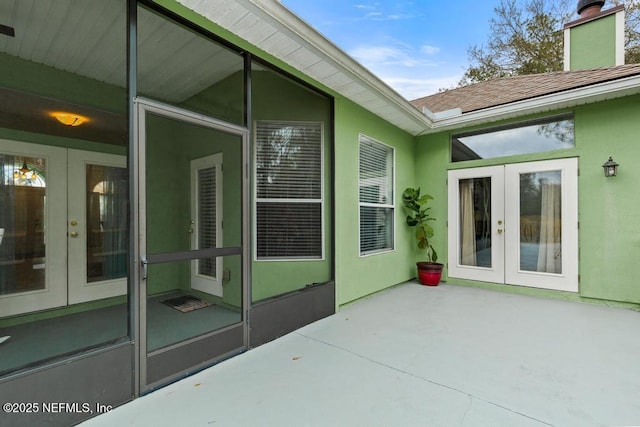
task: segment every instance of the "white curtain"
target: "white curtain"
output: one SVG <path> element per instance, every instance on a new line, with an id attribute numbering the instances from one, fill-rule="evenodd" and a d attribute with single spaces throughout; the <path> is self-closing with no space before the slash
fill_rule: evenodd
<path id="1" fill-rule="evenodd" d="M 541 180 L 541 219 L 537 271 L 541 272 L 556 273 L 562 273 L 561 240 L 561 189 L 559 183 L 550 183 L 546 180 Z"/>
<path id="2" fill-rule="evenodd" d="M 476 253 L 475 225 L 474 204 L 474 191 L 473 180 L 468 179 L 466 180 L 460 180 L 459 184 L 460 198 L 460 229 L 461 265 L 477 266 Z"/>

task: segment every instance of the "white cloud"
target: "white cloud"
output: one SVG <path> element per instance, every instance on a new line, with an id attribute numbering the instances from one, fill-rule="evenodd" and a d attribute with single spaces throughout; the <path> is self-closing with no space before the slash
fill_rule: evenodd
<path id="1" fill-rule="evenodd" d="M 456 73 L 457 66 L 449 66 L 436 58 L 440 51 L 437 46 L 425 45 L 417 49 L 407 44 L 395 41 L 388 44 L 372 45 L 363 45 L 350 51 L 349 54 L 361 63 L 396 91 L 409 100 L 418 98 L 436 93 L 441 89 L 455 87 L 462 76 L 462 72 Z"/>
<path id="2" fill-rule="evenodd" d="M 441 89 L 455 87 L 463 74 L 438 77 L 434 77 L 430 78 L 425 72 L 423 76 L 417 74 L 412 77 L 399 77 L 390 75 L 385 77 L 380 77 L 384 82 L 408 100 L 412 100 L 437 93 Z"/>
<path id="3" fill-rule="evenodd" d="M 349 54 L 364 65 L 368 67 L 374 67 L 384 65 L 386 66 L 393 65 L 404 67 L 414 67 L 420 65 L 423 61 L 419 58 L 414 58 L 411 53 L 401 47 L 389 46 L 362 46 L 352 50 Z"/>
<path id="4" fill-rule="evenodd" d="M 423 53 L 427 55 L 434 55 L 440 52 L 440 48 L 436 46 L 430 45 L 423 45 L 420 50 Z"/>
<path id="5" fill-rule="evenodd" d="M 410 68 L 415 67 L 433 66 L 435 61 L 422 55 L 423 51 L 417 51 L 410 46 L 399 42 L 394 43 L 385 45 L 368 45 L 360 46 L 349 51 L 349 54 L 364 65 L 371 68 L 379 66 L 391 66 L 391 65 Z M 437 52 L 435 47 L 430 51 L 429 55 L 435 55 Z"/>
<path id="6" fill-rule="evenodd" d="M 374 5 L 358 4 L 354 6 L 358 9 L 369 10 L 374 10 L 376 7 Z"/>
<path id="7" fill-rule="evenodd" d="M 355 19 L 358 20 L 385 21 L 391 21 L 414 18 L 416 15 L 409 13 L 399 13 L 386 10 L 390 7 L 388 3 L 375 2 L 371 4 L 356 4 L 354 8 L 367 12 L 364 16 Z M 395 9 L 402 5 L 399 3 L 392 6 Z"/>

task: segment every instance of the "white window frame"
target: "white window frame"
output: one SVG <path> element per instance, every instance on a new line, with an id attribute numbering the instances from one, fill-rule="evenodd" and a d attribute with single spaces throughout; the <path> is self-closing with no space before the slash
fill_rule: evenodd
<path id="1" fill-rule="evenodd" d="M 257 262 L 276 262 L 305 261 L 309 262 L 318 261 L 324 261 L 326 257 L 325 226 L 325 206 L 324 202 L 325 186 L 325 144 L 324 123 L 319 121 L 266 120 L 258 120 L 253 122 L 253 141 L 254 141 L 252 174 L 253 174 L 253 206 L 252 223 L 254 232 L 252 237 L 253 245 L 253 260 Z M 320 127 L 320 199 L 293 199 L 271 198 L 258 198 L 257 173 L 257 149 L 258 127 L 259 123 L 277 123 L 294 126 L 312 125 Z M 318 203 L 320 206 L 320 213 L 321 253 L 319 257 L 295 257 L 291 256 L 275 257 L 258 257 L 258 226 L 257 222 L 258 204 L 262 202 L 269 203 Z"/>
<path id="2" fill-rule="evenodd" d="M 395 148 L 392 146 L 379 141 L 364 134 L 359 134 L 358 139 L 358 192 L 357 196 L 358 204 L 358 251 L 360 257 L 365 257 L 387 253 L 395 251 L 396 245 L 396 227 L 395 220 L 396 208 L 395 204 L 396 192 L 396 161 Z M 378 145 L 390 150 L 391 160 L 391 184 L 391 203 L 373 203 L 360 201 L 360 192 L 362 181 L 370 181 L 373 179 L 362 179 L 360 176 L 360 167 L 361 159 L 360 155 L 361 147 L 364 142 L 371 144 Z M 370 207 L 391 209 L 392 213 L 391 247 L 363 252 L 362 247 L 361 224 L 361 207 Z"/>

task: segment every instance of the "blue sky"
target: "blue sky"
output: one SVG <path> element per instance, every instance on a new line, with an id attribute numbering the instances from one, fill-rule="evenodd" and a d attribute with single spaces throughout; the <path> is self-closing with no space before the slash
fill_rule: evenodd
<path id="1" fill-rule="evenodd" d="M 380 0 L 281 0 L 283 4 L 353 57 L 402 95 L 410 100 L 435 93 L 440 89 L 456 86 L 468 64 L 467 48 L 475 44 L 485 44 L 489 33 L 489 21 L 494 15 L 494 7 L 498 5 L 500 0 L 450 0 L 446 1 L 432 0 Z"/>

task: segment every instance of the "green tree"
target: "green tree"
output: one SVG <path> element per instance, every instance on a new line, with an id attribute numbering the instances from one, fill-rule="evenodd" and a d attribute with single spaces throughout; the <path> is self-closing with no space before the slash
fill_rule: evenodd
<path id="1" fill-rule="evenodd" d="M 474 45 L 467 50 L 471 64 L 465 72 L 459 84 L 460 86 L 500 77 L 559 71 L 563 69 L 563 25 L 577 18 L 575 9 L 577 1 L 573 0 L 501 0 L 500 4 L 494 9 L 495 15 L 490 21 L 490 33 L 488 42 L 484 45 Z M 624 4 L 626 19 L 625 35 L 626 63 L 640 63 L 640 0 L 610 0 L 605 7 Z"/>

